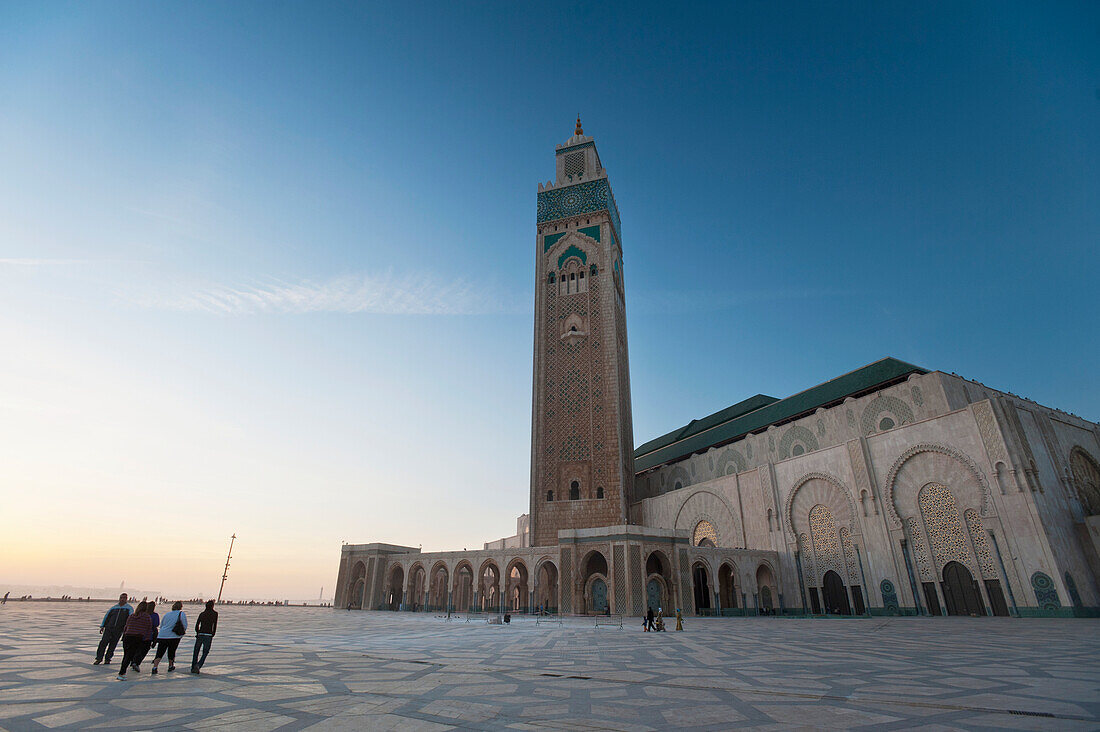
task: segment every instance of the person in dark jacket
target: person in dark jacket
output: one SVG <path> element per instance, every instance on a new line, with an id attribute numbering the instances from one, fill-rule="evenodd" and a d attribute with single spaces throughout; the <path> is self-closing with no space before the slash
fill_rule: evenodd
<path id="1" fill-rule="evenodd" d="M 151 637 L 151 620 L 147 610 L 147 603 L 141 602 L 130 616 L 126 622 L 122 637 L 124 651 L 123 658 L 117 679 L 125 681 L 127 669 L 133 664 L 134 660 L 144 646 L 147 637 Z"/>
<path id="2" fill-rule="evenodd" d="M 646 618 L 645 628 L 646 632 L 654 631 L 654 612 L 652 607 L 649 607 L 647 611 Z"/>
<path id="3" fill-rule="evenodd" d="M 118 603 L 107 611 L 99 627 L 99 631 L 102 636 L 97 649 L 94 665 L 98 665 L 104 662 L 110 664 L 115 649 L 123 633 L 126 622 L 133 611 L 132 607 L 128 604 L 128 595 L 124 593 L 120 595 Z"/>
<path id="4" fill-rule="evenodd" d="M 155 601 L 146 601 L 146 609 L 150 616 L 151 632 L 146 638 L 140 650 L 131 667 L 132 670 L 140 672 L 140 664 L 143 662 L 149 651 L 156 643 L 159 630 L 160 620 L 160 616 L 155 610 Z"/>
<path id="5" fill-rule="evenodd" d="M 210 649 L 213 637 L 216 633 L 218 617 L 218 613 L 213 609 L 215 604 L 215 600 L 207 600 L 205 609 L 198 617 L 195 628 L 196 638 L 194 646 L 191 673 L 199 674 L 201 668 L 204 664 Z M 202 652 L 201 659 L 199 655 L 201 647 Z"/>

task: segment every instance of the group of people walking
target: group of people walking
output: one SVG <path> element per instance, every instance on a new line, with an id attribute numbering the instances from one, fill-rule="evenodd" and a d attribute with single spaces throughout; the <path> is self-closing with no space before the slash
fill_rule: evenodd
<path id="1" fill-rule="evenodd" d="M 99 631 L 102 635 L 93 665 L 110 664 L 119 640 L 123 645 L 123 657 L 117 678 L 125 681 L 128 670 L 140 672 L 140 666 L 155 643 L 156 647 L 151 673 L 157 675 L 163 656 L 168 655 L 168 672 L 174 671 L 177 649 L 189 626 L 182 602 L 173 603 L 170 610 L 161 617 L 156 611 L 155 601 L 142 601 L 134 609 L 128 602 L 128 597 L 125 593 L 119 596 L 119 602 L 108 610 L 100 624 Z M 214 609 L 215 602 L 210 600 L 205 603 L 206 609 L 199 614 L 195 628 L 195 641 L 190 672 L 198 675 L 209 653 L 217 627 L 218 614 Z"/>
<path id="2" fill-rule="evenodd" d="M 644 632 L 659 632 L 666 631 L 663 613 L 663 609 L 660 607 L 655 615 L 652 607 L 649 607 L 646 614 L 642 619 Z M 676 610 L 676 631 L 683 631 L 683 623 L 681 611 L 678 607 Z"/>

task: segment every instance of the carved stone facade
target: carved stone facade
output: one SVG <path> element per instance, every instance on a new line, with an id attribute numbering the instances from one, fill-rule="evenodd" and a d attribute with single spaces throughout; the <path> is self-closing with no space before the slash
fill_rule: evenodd
<path id="1" fill-rule="evenodd" d="M 578 122 L 576 134 L 556 150 L 556 180 L 538 187 L 530 514 L 520 518 L 516 535 L 486 544 L 482 551 L 422 553 L 417 549 L 383 544 L 347 545 L 342 550 L 336 601 L 339 607 L 404 610 L 642 614 L 647 607 L 722 614 L 841 612 L 857 614 L 1100 615 L 1100 425 L 957 376 L 886 358 L 785 399 L 757 395 L 633 449 L 621 225 L 613 194 L 593 139 L 584 135 Z"/>

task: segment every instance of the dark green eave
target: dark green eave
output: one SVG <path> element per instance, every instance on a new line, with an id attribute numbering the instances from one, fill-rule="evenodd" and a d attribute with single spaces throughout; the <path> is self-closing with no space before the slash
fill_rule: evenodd
<path id="1" fill-rule="evenodd" d="M 689 455 L 729 443 L 751 433 L 803 417 L 819 408 L 834 406 L 849 397 L 856 397 L 901 381 L 911 375 L 929 373 L 926 369 L 891 358 L 885 358 L 781 400 L 762 395 L 757 395 L 702 419 L 693 421 L 684 427 L 643 444 L 634 451 L 635 473 L 641 473 L 664 464 L 676 461 Z"/>
<path id="2" fill-rule="evenodd" d="M 699 420 L 693 420 L 687 425 L 648 442 L 636 448 L 635 453 L 635 460 L 642 456 L 673 444 L 679 441 L 705 431 L 780 400 L 772 397 L 759 394 Z"/>

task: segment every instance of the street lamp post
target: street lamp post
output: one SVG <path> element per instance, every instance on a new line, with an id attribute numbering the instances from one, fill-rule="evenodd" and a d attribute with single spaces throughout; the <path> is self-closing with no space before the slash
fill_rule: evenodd
<path id="1" fill-rule="evenodd" d="M 221 580 L 217 601 L 220 605 L 224 585 L 227 579 L 233 545 L 236 537 L 234 533 L 231 537 L 231 542 L 225 566 Z"/>

